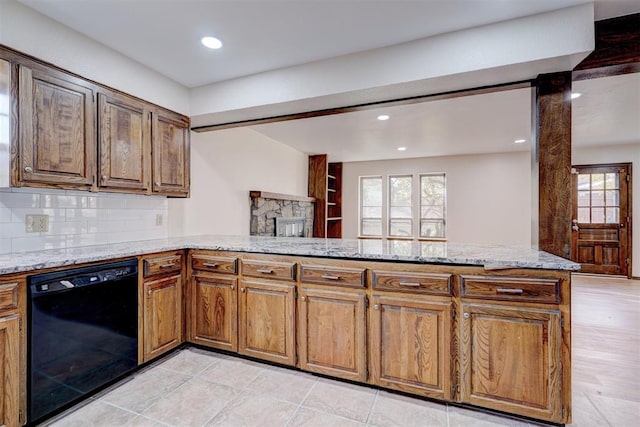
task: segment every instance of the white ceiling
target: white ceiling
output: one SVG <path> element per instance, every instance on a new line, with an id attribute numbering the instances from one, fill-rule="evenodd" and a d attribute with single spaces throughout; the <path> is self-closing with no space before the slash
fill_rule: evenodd
<path id="1" fill-rule="evenodd" d="M 238 77 L 380 47 L 393 45 L 434 35 L 558 9 L 589 2 L 589 0 L 352 0 L 85 0 L 18 0 L 24 4 L 142 63 L 187 87 L 195 87 Z M 602 0 L 596 2 L 596 19 L 636 12 L 640 9 L 639 0 Z M 215 35 L 224 42 L 222 49 L 215 51 L 204 48 L 199 41 L 205 35 Z"/>
<path id="2" fill-rule="evenodd" d="M 253 126 L 252 130 L 309 154 L 328 153 L 330 161 L 354 161 L 504 152 L 531 150 L 531 88 L 526 88 L 399 106 Z M 615 144 L 640 143 L 640 73 L 573 82 L 573 91 L 583 94 L 572 103 L 572 142 L 575 147 L 597 146 Z M 376 120 L 379 114 L 387 114 L 391 118 L 386 121 Z M 525 144 L 514 144 L 515 139 L 526 139 Z M 398 151 L 397 147 L 406 147 L 407 151 Z"/>

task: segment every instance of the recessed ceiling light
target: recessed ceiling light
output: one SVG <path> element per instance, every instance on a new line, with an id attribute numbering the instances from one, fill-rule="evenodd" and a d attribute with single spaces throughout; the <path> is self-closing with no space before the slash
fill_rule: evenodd
<path id="1" fill-rule="evenodd" d="M 517 139 L 513 141 L 515 142 L 513 143 L 517 144 L 521 144 L 527 141 L 524 139 Z"/>
<path id="2" fill-rule="evenodd" d="M 387 120 L 391 117 L 388 115 L 379 115 L 377 118 L 378 120 L 383 121 Z"/>
<path id="3" fill-rule="evenodd" d="M 583 94 L 579 93 L 575 93 L 575 92 L 571 94 L 571 99 L 575 99 L 578 98 Z"/>
<path id="4" fill-rule="evenodd" d="M 222 42 L 218 39 L 217 38 L 208 36 L 209 37 L 203 37 L 201 40 L 202 44 L 207 47 L 211 49 L 218 49 L 222 47 Z"/>
<path id="5" fill-rule="evenodd" d="M 406 151 L 407 149 L 407 147 L 398 147 L 397 150 L 400 151 Z"/>

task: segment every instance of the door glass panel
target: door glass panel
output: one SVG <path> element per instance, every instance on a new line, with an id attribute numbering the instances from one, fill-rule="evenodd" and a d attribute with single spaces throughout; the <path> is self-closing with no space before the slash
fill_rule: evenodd
<path id="1" fill-rule="evenodd" d="M 604 208 L 599 207 L 597 208 L 592 208 L 591 216 L 591 223 L 598 223 L 600 224 L 605 222 Z"/>
<path id="2" fill-rule="evenodd" d="M 587 206 L 587 208 L 578 208 L 578 222 L 581 223 L 590 223 L 590 210 Z"/>
<path id="3" fill-rule="evenodd" d="M 619 221 L 619 208 L 615 207 L 617 208 L 606 208 L 606 223 L 611 224 L 620 222 Z"/>
<path id="4" fill-rule="evenodd" d="M 617 173 L 607 173 L 606 176 L 605 181 L 605 185 L 607 189 L 618 189 L 619 187 L 619 174 Z"/>
<path id="5" fill-rule="evenodd" d="M 606 206 L 615 207 L 615 206 L 619 206 L 619 190 L 607 190 L 605 194 L 605 198 Z"/>
<path id="6" fill-rule="evenodd" d="M 579 174 L 578 177 L 578 190 L 590 190 L 590 181 L 591 175 L 589 174 Z"/>
<path id="7" fill-rule="evenodd" d="M 578 191 L 578 206 L 590 206 L 590 191 Z"/>
<path id="8" fill-rule="evenodd" d="M 592 174 L 591 177 L 592 178 L 591 183 L 591 188 L 594 190 L 604 189 L 605 174 Z"/>
<path id="9" fill-rule="evenodd" d="M 604 203 L 605 198 L 604 195 L 604 191 L 593 191 L 592 194 L 592 200 L 591 205 L 594 206 L 598 207 L 606 205 Z"/>

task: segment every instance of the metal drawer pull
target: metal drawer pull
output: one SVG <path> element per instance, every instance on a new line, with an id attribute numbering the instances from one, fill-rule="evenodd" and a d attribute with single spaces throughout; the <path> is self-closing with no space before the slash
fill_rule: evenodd
<path id="1" fill-rule="evenodd" d="M 235 286 L 233 285 L 231 285 L 230 288 L 231 290 L 235 290 Z"/>
<path id="2" fill-rule="evenodd" d="M 164 264 L 159 266 L 159 268 L 163 269 L 164 268 L 171 268 L 175 267 L 175 264 L 174 263 L 170 263 L 168 264 Z"/>
<path id="3" fill-rule="evenodd" d="M 496 291 L 497 293 L 512 294 L 521 294 L 523 293 L 523 289 L 515 288 L 517 289 L 503 288 L 497 288 Z"/>
<path id="4" fill-rule="evenodd" d="M 256 270 L 258 273 L 269 274 L 273 274 L 274 271 L 271 269 L 258 269 Z"/>
<path id="5" fill-rule="evenodd" d="M 420 287 L 420 283 L 414 282 L 399 282 L 399 285 L 403 286 L 412 287 Z"/>
<path id="6" fill-rule="evenodd" d="M 150 288 L 147 292 L 148 295 L 152 295 L 153 292 Z"/>
<path id="7" fill-rule="evenodd" d="M 306 301 L 306 297 L 304 296 L 302 296 L 301 299 L 301 301 Z"/>
<path id="8" fill-rule="evenodd" d="M 218 263 L 214 263 L 204 262 L 203 265 L 203 266 L 207 267 L 216 268 L 220 265 Z"/>
<path id="9" fill-rule="evenodd" d="M 321 276 L 321 278 L 329 280 L 339 280 L 342 278 L 339 276 L 333 275 L 329 275 L 325 274 Z"/>

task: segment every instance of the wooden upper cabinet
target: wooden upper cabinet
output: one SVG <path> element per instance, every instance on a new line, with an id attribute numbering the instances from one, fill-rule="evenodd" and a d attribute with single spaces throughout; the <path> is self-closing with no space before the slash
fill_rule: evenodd
<path id="1" fill-rule="evenodd" d="M 439 399 L 451 399 L 451 353 L 450 344 L 452 339 L 451 302 L 446 300 L 432 301 L 422 296 L 395 297 L 379 295 L 374 295 L 371 313 L 371 333 L 370 333 L 372 380 L 377 385 Z"/>
<path id="2" fill-rule="evenodd" d="M 98 182 L 100 187 L 118 189 L 140 190 L 144 192 L 149 188 L 150 180 L 151 124 L 151 113 L 146 103 L 122 96 L 101 94 L 98 97 L 98 147 L 99 177 Z"/>
<path id="3" fill-rule="evenodd" d="M 507 412 L 554 422 L 566 422 L 562 411 L 562 358 L 561 353 L 562 339 L 560 311 L 519 307 L 521 308 L 475 303 L 462 303 L 461 350 L 461 397 L 463 402 Z"/>
<path id="4" fill-rule="evenodd" d="M 188 196 L 190 181 L 190 146 L 189 123 L 187 118 L 165 110 L 160 110 L 153 115 L 152 142 L 153 163 L 152 172 L 152 186 L 153 192 L 173 196 Z"/>
<path id="5" fill-rule="evenodd" d="M 89 83 L 65 73 L 53 70 L 47 71 L 19 66 L 19 155 L 18 176 L 21 183 L 38 183 L 63 188 L 92 188 L 95 181 L 95 167 L 96 161 L 94 93 Z"/>

